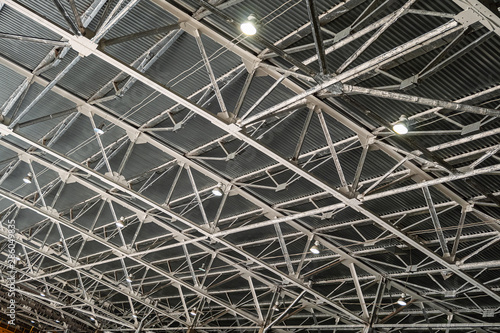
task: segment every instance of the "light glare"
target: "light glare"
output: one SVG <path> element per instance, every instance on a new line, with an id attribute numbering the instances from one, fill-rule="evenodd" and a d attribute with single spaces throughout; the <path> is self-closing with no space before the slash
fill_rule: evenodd
<path id="1" fill-rule="evenodd" d="M 212 190 L 212 194 L 215 196 L 222 196 L 223 194 L 223 192 L 221 188 L 220 187 L 216 187 Z"/>
<path id="2" fill-rule="evenodd" d="M 251 36 L 256 34 L 257 30 L 255 26 L 252 22 L 248 21 L 247 21 L 243 23 L 242 23 L 240 27 L 242 32 L 247 35 Z"/>
<path id="3" fill-rule="evenodd" d="M 406 125 L 402 123 L 398 123 L 393 126 L 394 133 L 395 131 L 398 134 L 403 135 L 408 133 L 408 129 Z"/>

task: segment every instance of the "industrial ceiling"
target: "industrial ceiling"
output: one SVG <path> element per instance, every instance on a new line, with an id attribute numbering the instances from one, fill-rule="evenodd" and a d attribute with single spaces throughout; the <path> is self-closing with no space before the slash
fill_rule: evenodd
<path id="1" fill-rule="evenodd" d="M 25 0 L 0 0 L 0 247 L 2 263 L 0 301 L 4 311 L 10 303 L 9 278 L 15 277 L 15 325 L 27 332 L 295 332 L 498 332 L 500 328 L 500 223 L 500 109 L 500 21 L 497 1 L 457 0 Z M 256 25 L 257 33 L 247 37 L 239 28 L 247 19 Z M 9 243 L 15 242 L 15 266 L 9 268 Z M 404 124 L 409 133 L 397 134 L 395 124 Z M 15 225 L 14 239 L 9 239 L 9 225 Z"/>

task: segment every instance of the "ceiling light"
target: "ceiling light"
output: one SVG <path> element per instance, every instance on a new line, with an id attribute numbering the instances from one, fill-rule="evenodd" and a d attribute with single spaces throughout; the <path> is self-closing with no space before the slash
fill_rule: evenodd
<path id="1" fill-rule="evenodd" d="M 406 306 L 407 304 L 407 302 L 405 300 L 405 294 L 402 294 L 400 298 L 398 299 L 397 304 L 399 304 L 401 306 Z"/>
<path id="2" fill-rule="evenodd" d="M 104 129 L 103 131 L 104 125 L 105 124 L 103 124 L 99 125 L 100 126 L 94 128 L 94 132 L 98 135 L 100 135 L 104 134 Z"/>
<path id="3" fill-rule="evenodd" d="M 205 272 L 206 271 L 205 267 L 205 263 L 202 263 L 202 266 L 200 267 L 199 268 L 200 271 Z"/>
<path id="4" fill-rule="evenodd" d="M 32 321 L 30 322 L 34 324 L 36 322 L 34 320 L 30 320 Z"/>
<path id="5" fill-rule="evenodd" d="M 138 316 L 134 313 L 133 312 L 132 317 L 135 319 L 137 319 Z"/>
<path id="6" fill-rule="evenodd" d="M 314 254 L 319 254 L 320 252 L 319 245 L 320 245 L 319 241 L 315 241 L 314 245 L 310 248 L 310 251 Z"/>
<path id="7" fill-rule="evenodd" d="M 397 123 L 393 125 L 393 131 L 397 133 L 398 134 L 403 135 L 408 133 L 409 123 L 407 118 L 403 115 L 402 115 Z"/>
<path id="8" fill-rule="evenodd" d="M 133 279 L 133 276 L 131 275 L 126 276 L 126 279 L 125 279 L 128 283 L 132 283 Z"/>
<path id="9" fill-rule="evenodd" d="M 56 319 L 55 321 L 56 323 L 60 323 L 60 320 Z"/>
<path id="10" fill-rule="evenodd" d="M 120 219 L 119 220 L 115 222 L 115 225 L 119 228 L 123 228 L 125 225 L 125 221 L 124 217 L 120 217 Z"/>
<path id="11" fill-rule="evenodd" d="M 30 172 L 23 178 L 23 182 L 26 184 L 31 184 L 32 182 L 32 173 Z"/>
<path id="12" fill-rule="evenodd" d="M 195 316 L 196 316 L 197 313 L 195 309 L 193 309 L 190 311 L 190 315 Z"/>
<path id="13" fill-rule="evenodd" d="M 254 15 L 250 15 L 245 22 L 243 22 L 240 26 L 241 31 L 245 34 L 249 36 L 255 35 L 257 32 L 257 20 L 255 16 Z"/>
<path id="14" fill-rule="evenodd" d="M 39 295 L 42 297 L 45 297 L 46 295 L 44 291 L 42 291 L 44 290 L 40 291 Z"/>
<path id="15" fill-rule="evenodd" d="M 223 195 L 223 191 L 221 187 L 219 186 L 216 187 L 212 189 L 212 194 L 215 196 L 221 196 Z"/>
<path id="16" fill-rule="evenodd" d="M 279 303 L 277 300 L 276 303 L 273 305 L 272 310 L 278 312 L 279 312 Z"/>
<path id="17" fill-rule="evenodd" d="M 90 320 L 93 321 L 97 320 L 92 316 L 90 316 Z"/>

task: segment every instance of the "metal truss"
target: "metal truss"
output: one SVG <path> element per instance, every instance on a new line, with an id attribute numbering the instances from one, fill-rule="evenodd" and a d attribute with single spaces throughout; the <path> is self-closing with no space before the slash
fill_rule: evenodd
<path id="1" fill-rule="evenodd" d="M 444 149 L 498 134 L 498 128 L 420 149 L 413 141 L 404 142 L 411 150 L 384 139 L 393 133 L 383 133 L 395 119 L 379 121 L 383 127 L 370 129 L 345 114 L 358 94 L 433 107 L 412 116 L 415 122 L 440 118 L 464 131 L 464 127 L 440 111 L 451 110 L 483 115 L 483 124 L 500 115 L 495 108 L 464 104 L 484 95 L 483 91 L 451 102 L 359 86 L 369 76 L 385 75 L 398 82 L 398 90 L 407 82 L 385 72 L 390 65 L 446 45 L 450 38 L 457 43 L 462 33 L 481 24 L 491 30 L 483 41 L 498 33 L 497 19 L 477 2 L 456 1 L 465 11 L 456 14 L 425 12 L 409 9 L 416 1 L 407 1 L 395 12 L 379 20 L 372 19 L 391 2 L 372 1 L 348 30 L 337 34 L 332 40 L 323 40 L 321 24 L 341 16 L 340 12 L 360 6 L 366 1 L 345 1 L 319 16 L 314 0 L 306 1 L 310 23 L 272 45 L 260 36 L 254 40 L 268 50 L 257 56 L 199 20 L 205 16 L 216 23 L 223 10 L 242 1 L 200 1 L 203 5 L 192 17 L 167 0 L 150 1 L 177 18 L 179 24 L 100 42 L 140 1 L 120 1 L 113 7 L 105 1 L 95 1 L 81 17 L 72 0 L 69 12 L 58 0 L 56 5 L 71 29 L 71 33 L 14 0 L 4 0 L 5 5 L 62 37 L 61 41 L 3 34 L 1 38 L 54 45 L 54 49 L 33 72 L 2 56 L 0 63 L 26 78 L 2 108 L 3 117 L 14 111 L 12 121 L 0 125 L 0 145 L 15 155 L 2 170 L 2 183 L 18 168 L 28 166 L 37 191 L 24 196 L 0 188 L 0 196 L 10 203 L 1 215 L 4 220 L 29 210 L 41 219 L 17 234 L 16 242 L 23 250 L 18 271 L 22 288 L 33 291 L 43 287 L 64 303 L 60 304 L 36 300 L 67 317 L 105 331 L 236 330 L 265 332 L 270 329 L 288 331 L 304 329 L 361 331 L 442 329 L 490 331 L 499 327 L 485 319 L 498 313 L 500 294 L 482 275 L 500 262 L 474 260 L 500 240 L 498 218 L 481 207 L 498 206 L 498 194 L 481 191 L 475 198 L 465 198 L 446 184 L 483 175 L 494 175 L 500 170 L 497 144 L 440 159 L 435 156 Z M 210 83 L 190 96 L 182 96 L 143 74 L 185 33 L 195 40 Z M 124 96 L 137 81 L 177 104 L 144 124 L 122 120 L 103 104 Z M 403 15 L 438 15 L 449 21 L 360 65 L 352 64 Z M 88 118 L 89 129 L 98 128 L 98 120 L 121 130 L 121 137 L 108 144 L 96 133 L 97 151 L 83 162 L 50 148 L 75 122 L 78 115 Z M 86 101 L 61 87 L 60 82 L 83 57 L 96 57 L 121 72 Z M 66 117 L 39 143 L 17 131 L 50 118 L 21 122 L 50 91 L 74 103 L 76 107 L 49 118 Z M 178 131 L 196 115 L 228 134 L 184 154 L 154 134 L 159 131 Z M 287 117 L 299 112 L 308 113 L 291 157 L 260 142 L 277 131 Z M 209 165 L 209 160 L 231 161 L 251 149 L 273 161 L 272 165 L 229 179 Z M 169 33 L 128 66 L 103 51 L 107 45 L 161 33 Z M 128 179 L 123 176 L 134 150 L 149 146 L 170 161 Z M 419 192 L 425 205 L 388 214 L 375 214 L 368 204 L 384 198 L 393 198 L 411 191 Z M 217 78 L 202 38 L 208 38 L 241 58 L 243 63 Z M 269 204 L 257 191 L 281 192 L 299 182 L 311 185 L 315 193 Z M 376 31 L 330 76 L 327 55 Z M 376 150 L 394 162 L 382 175 L 363 180 L 366 158 Z M 257 70 L 275 81 L 250 108 L 242 107 Z M 300 49 L 314 48 L 317 54 L 301 62 L 290 56 L 299 49 L 287 49 L 303 30 L 313 34 L 314 44 Z M 58 212 L 53 208 L 67 185 L 87 190 L 87 199 Z M 249 73 L 234 111 L 228 109 L 222 93 L 244 74 L 244 67 Z M 452 57 L 436 56 L 413 83 L 437 72 L 473 47 L 469 45 Z M 312 122 L 318 123 L 325 144 L 313 151 L 301 152 Z M 221 216 L 230 196 L 249 203 L 254 208 L 236 216 Z M 39 74 L 58 65 L 70 47 L 79 53 L 50 82 Z M 171 189 L 159 200 L 148 197 L 148 191 L 166 175 L 174 174 Z M 310 226 L 307 219 L 333 219 L 345 210 L 358 217 L 318 229 Z M 295 96 L 263 110 L 259 105 L 277 89 L 285 87 Z M 44 88 L 23 110 L 12 110 L 35 82 Z M 208 217 L 206 209 L 212 188 L 218 187 L 223 191 L 215 217 Z M 268 230 L 263 238 L 237 242 L 230 237 L 253 230 Z M 82 35 L 99 10 L 106 11 L 91 40 Z M 330 164 L 339 186 L 316 175 L 315 168 Z M 350 177 L 343 157 L 351 148 L 361 150 Z M 183 176 L 188 178 L 191 193 L 173 199 L 173 191 Z M 458 216 L 453 237 L 439 220 L 449 212 Z M 312 278 L 339 265 L 347 272 L 345 278 Z M 36 235 L 48 227 L 56 233 L 59 242 L 38 241 Z M 349 137 L 334 143 L 331 130 L 336 127 L 349 130 Z M 142 229 L 154 226 L 164 234 L 139 240 Z M 91 227 L 80 224 L 82 216 L 99 207 Z M 315 242 L 328 252 L 317 258 L 307 253 Z M 153 255 L 176 249 L 182 254 L 155 261 Z M 375 224 L 379 229 L 377 236 L 363 234 L 363 226 Z M 404 253 L 415 251 L 423 258 L 418 264 L 407 260 Z M 100 245 L 100 251 L 85 255 L 81 252 L 89 243 Z M 439 283 L 452 277 L 459 287 L 451 291 Z M 412 299 L 399 309 L 393 303 L 402 294 Z M 221 112 L 214 114 L 203 108 L 215 100 Z M 485 226 L 479 234 L 463 233 L 475 225 Z M 295 67 L 288 68 L 272 61 L 279 56 Z M 104 225 L 96 225 L 106 209 L 111 215 Z M 189 112 L 179 123 L 171 116 L 184 110 Z M 205 188 L 196 184 L 201 175 L 211 180 Z M 38 178 L 51 171 L 51 181 L 40 184 Z M 116 168 L 112 162 L 121 151 L 126 151 Z M 321 71 L 317 74 L 309 65 L 317 60 Z M 351 239 L 342 232 L 347 230 L 357 232 Z M 173 126 L 155 127 L 167 119 Z M 423 231 L 419 226 L 431 223 L 432 229 Z M 484 300 L 489 306 L 482 307 L 474 299 Z M 394 260 L 386 263 L 380 255 L 390 256 Z M 413 278 L 426 278 L 426 286 Z M 45 325 L 60 328 L 43 318 Z M 119 220 L 125 228 L 114 228 Z M 274 314 L 277 304 L 283 312 Z M 433 130 L 434 135 L 450 134 Z M 435 201 L 436 194 L 446 200 Z M 228 148 L 234 142 L 237 150 Z"/>

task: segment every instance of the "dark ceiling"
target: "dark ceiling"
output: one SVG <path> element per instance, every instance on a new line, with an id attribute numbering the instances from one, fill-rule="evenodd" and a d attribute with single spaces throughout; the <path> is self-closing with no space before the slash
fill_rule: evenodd
<path id="1" fill-rule="evenodd" d="M 498 332 L 500 308 L 500 223 L 500 110 L 500 22 L 496 3 L 473 0 L 262 0 L 0 0 L 0 188 L 2 308 L 15 299 L 17 329 L 45 332 L 292 332 L 317 331 L 348 332 Z M 258 33 L 249 38 L 238 27 L 252 13 L 258 20 Z M 397 135 L 392 128 L 404 116 L 409 133 Z M 15 297 L 8 294 L 10 278 L 16 281 Z M 9 234 L 9 225 L 15 225 L 14 239 Z"/>

